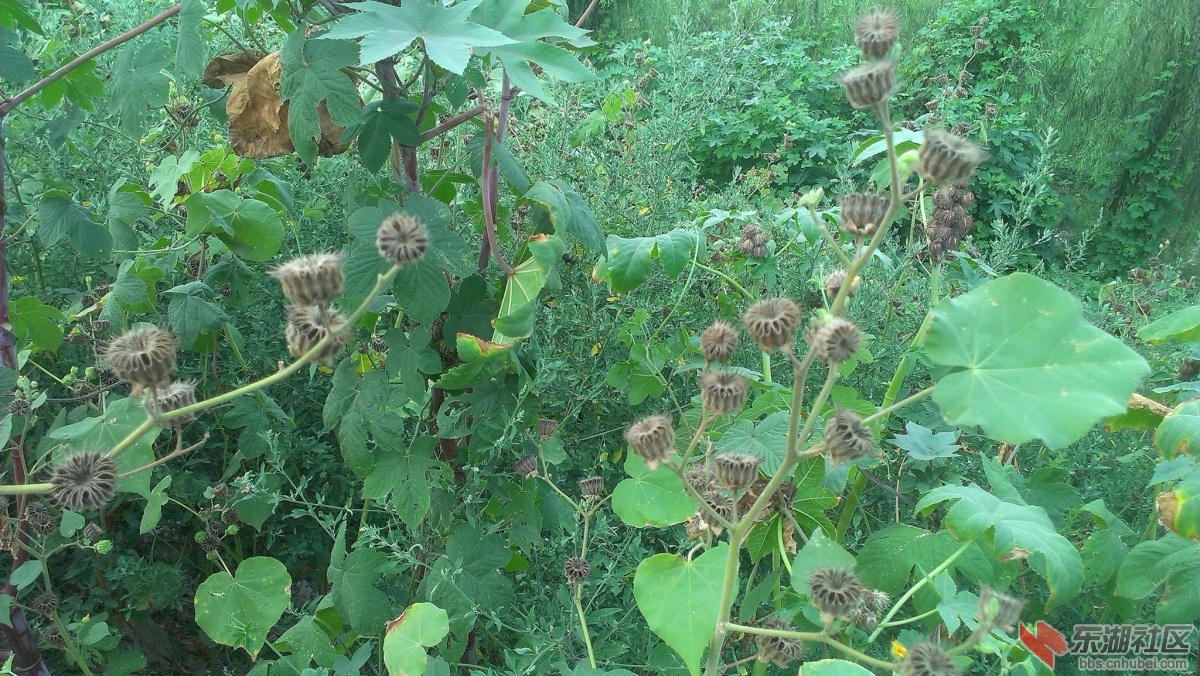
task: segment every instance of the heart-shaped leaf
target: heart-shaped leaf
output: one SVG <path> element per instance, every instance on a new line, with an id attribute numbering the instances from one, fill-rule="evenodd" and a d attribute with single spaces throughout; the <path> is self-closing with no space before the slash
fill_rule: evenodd
<path id="1" fill-rule="evenodd" d="M 722 544 L 689 561 L 681 556 L 670 554 L 658 554 L 642 561 L 635 574 L 634 585 L 635 600 L 649 626 L 665 643 L 678 652 L 693 675 L 699 674 L 700 661 L 705 648 L 711 641 L 719 613 L 722 586 L 728 549 L 728 545 Z"/>
<path id="2" fill-rule="evenodd" d="M 1150 369 L 1144 360 L 1121 342 L 1086 321 L 1079 301 L 1061 288 L 1028 274 L 1017 273 L 988 283 L 960 297 L 944 299 L 933 310 L 924 344 L 931 362 L 949 369 L 936 383 L 933 395 L 948 423 L 961 426 L 978 425 L 991 439 L 1014 444 L 1038 438 L 1054 449 L 1079 440 L 1100 418 L 1124 412 L 1131 392 Z"/>
<path id="3" fill-rule="evenodd" d="M 625 470 L 630 476 L 619 483 L 613 492 L 613 511 L 627 524 L 639 528 L 649 525 L 666 526 L 682 522 L 694 514 L 697 508 L 697 502 L 685 492 L 681 479 L 667 467 L 661 465 L 653 471 L 647 470 L 641 458 L 631 453 L 626 457 Z"/>
<path id="4" fill-rule="evenodd" d="M 1200 305 L 1195 305 L 1183 309 L 1161 318 L 1145 326 L 1138 331 L 1138 338 L 1155 345 L 1172 339 L 1188 342 L 1200 341 Z"/>
<path id="5" fill-rule="evenodd" d="M 268 631 L 273 627 L 289 604 L 291 579 L 283 563 L 271 557 L 253 557 L 242 561 L 232 576 L 224 571 L 213 574 L 198 587 L 195 597 L 195 618 L 197 623 L 212 640 L 219 644 L 245 649 L 253 658 L 265 643 Z"/>
<path id="6" fill-rule="evenodd" d="M 803 672 L 805 676 L 863 676 L 873 673 L 868 670 L 854 663 L 838 659 L 826 659 L 807 662 L 803 665 Z"/>
<path id="7" fill-rule="evenodd" d="M 397 618 L 387 625 L 383 644 L 384 660 L 389 673 L 393 676 L 418 676 L 425 672 L 427 657 L 425 648 L 437 645 L 449 632 L 449 619 L 446 611 L 430 603 L 416 603 L 411 605 Z"/>

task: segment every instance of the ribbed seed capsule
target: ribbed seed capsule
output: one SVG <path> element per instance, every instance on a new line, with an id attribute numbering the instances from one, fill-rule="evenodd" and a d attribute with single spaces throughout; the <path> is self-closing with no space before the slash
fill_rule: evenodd
<path id="1" fill-rule="evenodd" d="M 990 587 L 986 585 L 981 588 L 976 619 L 986 622 L 1005 631 L 1011 631 L 1020 618 L 1021 612 L 1025 604 L 1024 600 L 997 592 Z M 991 608 L 995 601 L 995 611 Z"/>
<path id="2" fill-rule="evenodd" d="M 343 330 L 346 326 L 346 321 L 339 313 L 321 306 L 293 306 L 288 309 L 289 322 L 285 330 L 285 334 L 289 354 L 298 358 L 316 346 L 318 342 L 331 333 L 337 333 L 313 356 L 312 361 L 319 364 L 330 365 L 335 357 L 342 352 L 350 337 L 350 330 Z"/>
<path id="3" fill-rule="evenodd" d="M 593 500 L 599 498 L 603 492 L 603 479 L 599 476 L 592 476 L 581 480 L 578 483 L 581 495 L 589 500 Z"/>
<path id="4" fill-rule="evenodd" d="M 579 584 L 588 578 L 590 574 L 590 566 L 585 559 L 578 557 L 570 557 L 564 561 L 564 574 L 569 584 Z"/>
<path id="5" fill-rule="evenodd" d="M 540 440 L 543 443 L 553 436 L 557 429 L 559 424 L 558 420 L 546 418 L 539 418 L 536 423 L 536 430 Z"/>
<path id="6" fill-rule="evenodd" d="M 961 672 L 951 658 L 941 647 L 936 644 L 928 642 L 920 642 L 909 648 L 902 663 L 900 673 L 904 676 L 955 676 Z"/>
<path id="7" fill-rule="evenodd" d="M 746 399 L 748 391 L 748 384 L 745 378 L 735 373 L 724 371 L 710 371 L 702 375 L 700 379 L 700 393 L 703 406 L 710 414 L 718 416 L 739 411 L 742 407 Z"/>
<path id="8" fill-rule="evenodd" d="M 34 597 L 30 603 L 30 608 L 40 615 L 44 616 L 48 616 L 58 607 L 59 601 L 59 597 L 55 594 L 51 592 L 44 592 Z"/>
<path id="9" fill-rule="evenodd" d="M 51 473 L 51 497 L 58 506 L 77 512 L 96 509 L 106 504 L 115 494 L 116 484 L 118 479 L 115 462 L 104 454 L 97 452 L 79 452 L 65 458 Z"/>
<path id="10" fill-rule="evenodd" d="M 294 304 L 303 306 L 310 305 L 317 305 L 331 301 L 341 295 L 344 278 L 342 270 L 343 254 L 339 253 L 318 253 L 290 260 L 270 271 L 270 275 L 278 279 L 283 293 Z"/>
<path id="11" fill-rule="evenodd" d="M 532 453 L 528 453 L 517 460 L 514 464 L 514 470 L 519 474 L 528 478 L 536 476 L 538 472 L 538 465 L 537 456 Z"/>
<path id="12" fill-rule="evenodd" d="M 835 365 L 845 361 L 854 355 L 860 345 L 861 337 L 859 330 L 855 324 L 840 317 L 834 317 L 824 324 L 815 334 L 813 341 L 813 346 L 819 358 L 828 364 Z"/>
<path id="13" fill-rule="evenodd" d="M 870 455 L 874 448 L 874 440 L 869 429 L 855 413 L 845 409 L 839 409 L 826 424 L 823 439 L 832 465 L 836 465 Z"/>
<path id="14" fill-rule="evenodd" d="M 839 269 L 830 273 L 827 277 L 824 283 L 824 288 L 826 296 L 831 300 L 835 298 L 846 283 L 846 278 L 847 272 L 843 269 Z M 847 297 L 852 297 L 856 294 L 859 284 L 859 279 L 857 275 L 847 291 Z"/>
<path id="15" fill-rule="evenodd" d="M 642 419 L 627 428 L 623 436 L 634 453 L 643 459 L 645 466 L 652 471 L 672 456 L 675 450 L 674 445 L 675 438 L 672 420 L 666 415 L 654 415 Z"/>
<path id="16" fill-rule="evenodd" d="M 738 339 L 738 333 L 736 328 L 729 324 L 721 321 L 716 321 L 704 330 L 701 336 L 701 349 L 706 361 L 710 363 L 724 363 L 729 361 L 736 350 Z"/>
<path id="17" fill-rule="evenodd" d="M 973 143 L 948 132 L 932 129 L 924 132 L 925 139 L 918 151 L 917 172 L 929 182 L 941 185 L 966 182 L 985 158 L 984 153 Z"/>
<path id="18" fill-rule="evenodd" d="M 766 662 L 770 662 L 780 667 L 786 667 L 792 662 L 803 657 L 803 644 L 801 639 L 760 634 L 755 636 L 756 645 L 758 649 L 758 660 Z M 779 630 L 792 630 L 791 624 L 777 617 L 771 617 L 763 622 L 764 628 Z"/>
<path id="19" fill-rule="evenodd" d="M 701 492 L 701 497 L 708 506 L 718 515 L 727 521 L 732 521 L 736 514 L 736 504 L 732 498 L 720 492 L 711 490 Z M 714 534 L 720 535 L 724 527 L 707 511 L 701 508 L 698 512 L 700 518 Z"/>
<path id="20" fill-rule="evenodd" d="M 724 453 L 716 455 L 713 459 L 714 472 L 718 485 L 733 490 L 743 490 L 751 486 L 758 477 L 758 468 L 762 459 L 757 456 L 740 453 Z"/>
<path id="21" fill-rule="evenodd" d="M 794 340 L 794 335 L 801 311 L 797 304 L 786 298 L 772 298 L 759 301 L 752 305 L 743 316 L 743 325 L 762 351 L 770 351 L 776 349 L 790 351 Z"/>
<path id="22" fill-rule="evenodd" d="M 848 570 L 839 568 L 824 568 L 813 572 L 809 580 L 810 599 L 812 603 L 822 614 L 834 619 L 848 620 L 860 605 L 864 589 L 859 579 Z"/>
<path id="23" fill-rule="evenodd" d="M 162 389 L 155 388 L 148 393 L 143 405 L 148 414 L 155 418 L 167 413 L 188 407 L 196 403 L 194 391 L 196 384 L 192 381 L 185 382 L 174 382 Z M 163 428 L 180 427 L 194 420 L 196 415 L 189 413 L 168 419 L 156 420 L 156 424 Z"/>
<path id="24" fill-rule="evenodd" d="M 838 80 L 843 87 L 852 106 L 859 109 L 872 107 L 887 100 L 895 85 L 895 62 L 882 60 L 872 62 L 855 68 L 842 75 Z"/>
<path id="25" fill-rule="evenodd" d="M 861 17 L 856 24 L 855 31 L 855 42 L 861 51 L 864 58 L 871 59 L 881 59 L 887 56 L 897 41 L 899 30 L 899 22 L 894 15 L 886 11 L 874 11 Z"/>
<path id="26" fill-rule="evenodd" d="M 418 260 L 424 255 L 429 243 L 429 236 L 426 226 L 413 216 L 406 214 L 392 214 L 383 220 L 377 230 L 376 244 L 381 257 L 397 265 L 406 266 Z"/>
<path id="27" fill-rule="evenodd" d="M 157 328 L 142 328 L 128 331 L 112 341 L 105 350 L 104 355 L 116 376 L 122 381 L 145 387 L 164 386 L 169 382 L 170 375 L 175 371 L 176 351 L 179 343 L 171 332 Z"/>
<path id="28" fill-rule="evenodd" d="M 859 193 L 851 193 L 839 196 L 840 214 L 840 224 L 842 231 L 858 239 L 868 238 L 874 235 L 887 213 L 890 202 L 889 198 L 882 195 Z"/>

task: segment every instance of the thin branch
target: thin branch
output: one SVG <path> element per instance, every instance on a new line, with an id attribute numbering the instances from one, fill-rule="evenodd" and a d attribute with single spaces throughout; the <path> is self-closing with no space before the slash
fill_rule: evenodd
<path id="1" fill-rule="evenodd" d="M 590 15 L 596 8 L 598 6 L 599 0 L 591 0 L 588 6 L 575 23 L 575 27 L 580 27 L 588 19 Z"/>
<path id="2" fill-rule="evenodd" d="M 179 13 L 181 5 L 177 4 L 133 29 L 100 44 L 76 58 L 18 94 L 12 98 L 0 103 L 0 116 L 4 116 L 22 102 L 36 94 L 51 84 L 96 56 L 105 52 L 145 32 Z"/>
<path id="3" fill-rule="evenodd" d="M 210 435 L 206 432 L 200 441 L 190 446 L 186 447 L 181 447 L 182 439 L 180 434 L 180 444 L 178 448 L 167 455 L 143 466 L 127 472 L 122 473 L 118 475 L 119 479 L 123 479 L 166 463 L 175 458 L 185 454 L 200 447 L 208 441 Z"/>
<path id="4" fill-rule="evenodd" d="M 495 118 L 488 112 L 484 112 L 484 135 L 481 170 L 481 198 L 484 214 L 485 238 L 493 256 L 497 263 L 510 278 L 513 274 L 513 268 L 502 258 L 497 244 L 495 222 L 496 183 L 497 175 L 490 167 L 491 154 L 494 132 Z"/>
<path id="5" fill-rule="evenodd" d="M 487 110 L 488 106 L 485 104 L 479 104 L 472 108 L 459 113 L 425 132 L 421 133 L 420 139 L 422 143 L 426 142 L 475 117 Z"/>

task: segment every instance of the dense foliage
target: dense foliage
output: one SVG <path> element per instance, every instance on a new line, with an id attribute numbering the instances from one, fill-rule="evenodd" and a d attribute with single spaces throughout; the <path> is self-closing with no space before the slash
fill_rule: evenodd
<path id="1" fill-rule="evenodd" d="M 1122 104 L 1054 107 L 1055 93 L 1085 86 L 1058 42 L 1074 4 L 961 0 L 935 12 L 919 1 L 900 8 L 899 45 L 888 14 L 857 26 L 850 2 L 787 21 L 788 2 L 628 4 L 646 20 L 677 8 L 673 32 L 635 41 L 627 6 L 547 0 L 363 1 L 186 0 L 178 5 L 0 2 L 0 194 L 0 437 L 6 444 L 0 543 L 13 556 L 0 607 L 9 673 L 449 674 L 464 673 L 825 673 L 1046 673 L 1016 625 L 1116 622 L 1190 624 L 1200 615 L 1200 310 L 1186 252 L 1195 248 L 1189 165 L 1168 149 L 1197 133 L 1194 38 L 1200 15 L 1168 22 L 1180 51 L 1144 48 L 1161 84 Z M 1094 115 L 1121 138 L 1099 141 L 1057 115 Z M 1122 14 L 1118 20 L 1148 30 L 1158 19 Z"/>

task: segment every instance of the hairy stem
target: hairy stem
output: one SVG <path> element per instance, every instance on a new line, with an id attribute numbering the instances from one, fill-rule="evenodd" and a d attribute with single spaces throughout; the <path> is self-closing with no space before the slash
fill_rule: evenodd
<path id="1" fill-rule="evenodd" d="M 840 652 L 864 663 L 880 668 L 890 670 L 898 670 L 898 665 L 869 656 L 836 640 L 822 632 L 801 632 L 754 627 L 733 623 L 726 623 L 726 627 L 730 630 L 749 634 L 775 636 L 798 639 L 823 643 L 832 647 Z"/>
<path id="2" fill-rule="evenodd" d="M 873 642 L 885 628 L 902 606 L 921 588 L 939 574 L 944 571 L 973 544 L 974 540 L 969 540 L 938 566 L 928 573 L 901 596 L 885 616 L 867 640 L 868 643 Z"/>

